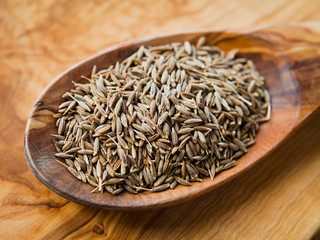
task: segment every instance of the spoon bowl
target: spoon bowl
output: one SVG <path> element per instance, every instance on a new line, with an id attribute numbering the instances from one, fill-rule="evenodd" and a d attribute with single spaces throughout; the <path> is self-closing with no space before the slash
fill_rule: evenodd
<path id="1" fill-rule="evenodd" d="M 320 95 L 320 30 L 317 24 L 310 23 L 302 25 L 286 25 L 256 29 L 249 29 L 222 31 L 206 31 L 155 36 L 128 41 L 109 48 L 73 66 L 54 79 L 42 93 L 36 102 L 30 114 L 25 131 L 25 150 L 28 166 L 37 178 L 46 186 L 60 195 L 72 201 L 89 206 L 101 208 L 136 209 L 167 206 L 183 202 L 206 193 L 229 181 L 248 169 L 261 160 L 289 136 L 306 118 L 319 109 Z M 67 91 L 73 88 L 72 81 L 77 82 L 81 81 L 81 75 L 90 76 L 92 68 L 96 64 L 97 70 L 104 69 L 124 59 L 137 50 L 140 45 L 153 46 L 174 42 L 182 42 L 187 40 L 193 43 L 201 36 L 205 36 L 209 45 L 215 45 L 226 51 L 235 48 L 239 48 L 238 57 L 244 57 L 253 61 L 264 78 L 271 97 L 272 106 L 271 119 L 267 122 L 262 124 L 256 138 L 256 144 L 249 148 L 247 153 L 238 160 L 235 167 L 217 174 L 214 180 L 206 178 L 201 182 L 192 183 L 190 187 L 178 185 L 175 189 L 156 193 L 148 192 L 133 194 L 125 192 L 115 196 L 108 193 L 91 193 L 92 187 L 74 178 L 63 166 L 56 162 L 55 153 L 51 135 L 56 133 L 55 119 L 52 115 L 57 112 L 58 106 L 64 100 L 60 97 Z"/>

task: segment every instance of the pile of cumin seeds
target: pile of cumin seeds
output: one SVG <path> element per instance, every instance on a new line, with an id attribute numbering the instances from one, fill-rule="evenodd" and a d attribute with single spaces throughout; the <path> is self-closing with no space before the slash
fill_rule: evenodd
<path id="1" fill-rule="evenodd" d="M 269 93 L 264 85 L 264 79 L 258 72 L 252 61 L 242 58 L 235 58 L 237 50 L 232 50 L 226 54 L 219 48 L 205 44 L 205 37 L 200 37 L 194 46 L 188 42 L 148 47 L 141 46 L 137 51 L 123 61 L 98 72 L 94 66 L 90 77 L 84 77 L 87 83 L 74 83 L 75 88 L 62 95 L 64 101 L 60 105 L 56 117 L 57 132 L 54 136 L 53 143 L 57 151 L 58 162 L 64 165 L 74 177 L 93 186 L 93 191 L 107 192 L 118 194 L 124 190 L 133 193 L 144 191 L 161 191 L 174 188 L 179 184 L 188 186 L 195 181 L 200 181 L 207 176 L 213 179 L 217 173 L 236 165 L 236 159 L 246 153 L 248 147 L 255 143 L 255 138 L 260 123 L 269 119 L 271 110 Z"/>

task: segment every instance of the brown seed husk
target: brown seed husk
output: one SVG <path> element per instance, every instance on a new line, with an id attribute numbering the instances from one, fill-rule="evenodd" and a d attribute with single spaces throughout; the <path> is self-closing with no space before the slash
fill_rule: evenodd
<path id="1" fill-rule="evenodd" d="M 156 192 L 174 188 L 179 184 L 189 186 L 194 182 L 210 176 L 213 181 L 215 175 L 224 170 L 236 166 L 238 158 L 247 152 L 249 147 L 255 143 L 254 139 L 262 122 L 269 120 L 271 112 L 270 96 L 264 85 L 264 78 L 259 74 L 251 60 L 236 57 L 237 50 L 232 50 L 226 54 L 218 47 L 206 45 L 205 37 L 200 37 L 197 42 L 174 43 L 161 46 L 142 46 L 132 55 L 105 70 L 94 66 L 91 75 L 84 77 L 89 82 L 81 83 L 74 83 L 74 88 L 63 95 L 64 102 L 59 105 L 56 117 L 57 134 L 52 135 L 58 162 L 65 166 L 74 177 L 94 187 L 93 192 L 106 191 L 115 195 L 125 190 L 131 193 L 138 193 L 145 190 Z"/>

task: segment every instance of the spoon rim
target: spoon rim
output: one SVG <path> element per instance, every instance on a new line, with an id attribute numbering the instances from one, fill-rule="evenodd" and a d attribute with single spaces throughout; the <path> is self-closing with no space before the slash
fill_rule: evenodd
<path id="1" fill-rule="evenodd" d="M 181 203 L 207 193 L 240 175 L 256 164 L 264 159 L 288 137 L 294 128 L 295 124 L 294 121 L 284 136 L 275 144 L 268 149 L 265 154 L 245 165 L 241 168 L 234 167 L 234 174 L 228 174 L 231 169 L 226 170 L 222 172 L 208 185 L 201 185 L 204 183 L 195 183 L 193 182 L 191 187 L 179 186 L 176 188 L 192 188 L 196 189 L 197 184 L 199 186 L 197 191 L 193 191 L 192 194 L 188 195 L 188 190 L 177 196 L 169 199 L 162 198 L 155 201 L 145 202 L 134 201 L 134 204 L 124 204 L 120 206 L 117 201 L 110 201 L 106 204 L 96 203 L 94 200 L 90 201 L 85 201 L 75 197 L 67 192 L 62 191 L 50 182 L 42 173 L 36 165 L 32 158 L 30 151 L 30 144 L 29 133 L 31 129 L 31 125 L 36 109 L 43 103 L 42 101 L 50 89 L 64 76 L 85 64 L 113 51 L 118 51 L 127 47 L 141 45 L 148 41 L 151 41 L 155 39 L 160 39 L 168 37 L 173 38 L 179 36 L 186 36 L 190 34 L 198 35 L 226 33 L 246 34 L 250 32 L 247 28 L 245 31 L 242 29 L 234 30 L 226 29 L 228 30 L 213 29 L 209 30 L 204 30 L 162 34 L 129 40 L 109 47 L 73 65 L 58 75 L 46 86 L 37 99 L 29 115 L 25 131 L 25 153 L 28 165 L 34 175 L 46 186 L 58 194 L 72 201 L 93 207 L 109 209 L 114 208 L 127 210 L 132 208 L 137 209 L 142 209 L 167 206 Z M 246 155 L 251 152 L 251 147 L 250 147 L 247 154 L 236 161 L 241 161 Z M 160 193 L 152 193 L 152 198 L 156 199 L 156 195 Z M 117 196 L 111 196 L 117 198 L 121 198 L 121 195 Z M 253 28 L 253 32 L 257 30 L 257 28 Z M 265 123 L 260 126 L 264 128 Z M 92 194 L 91 191 L 85 194 Z M 298 107 L 298 113 L 301 108 Z M 261 135 L 260 131 L 257 135 Z M 74 181 L 78 181 L 75 177 Z M 139 196 L 141 193 L 134 196 Z M 218 176 L 223 175 L 222 178 Z M 109 193 L 103 193 L 110 195 Z"/>

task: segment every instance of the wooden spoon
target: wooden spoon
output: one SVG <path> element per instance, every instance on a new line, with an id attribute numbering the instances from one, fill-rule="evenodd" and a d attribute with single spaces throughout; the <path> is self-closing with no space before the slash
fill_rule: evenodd
<path id="1" fill-rule="evenodd" d="M 291 134 L 312 114 L 318 113 L 320 98 L 320 23 L 307 23 L 305 24 L 293 24 L 267 27 L 258 29 L 250 29 L 222 31 L 207 31 L 164 35 L 153 37 L 147 37 L 136 40 L 128 41 L 109 48 L 75 65 L 55 78 L 42 93 L 34 105 L 27 123 L 25 134 L 25 153 L 29 167 L 38 179 L 49 188 L 69 200 L 94 207 L 103 208 L 133 209 L 140 208 L 162 207 L 183 202 L 208 192 L 232 179 L 251 167 L 273 150 Z M 236 166 L 217 175 L 213 181 L 209 178 L 204 179 L 202 183 L 193 183 L 191 187 L 179 186 L 175 189 L 157 193 L 145 192 L 137 194 L 123 193 L 117 196 L 106 193 L 91 193 L 92 187 L 74 178 L 63 166 L 56 162 L 55 151 L 50 134 L 56 133 L 55 120 L 53 116 L 62 100 L 62 94 L 73 88 L 72 81 L 80 81 L 82 75 L 89 76 L 94 65 L 96 65 L 98 70 L 122 60 L 137 50 L 140 45 L 157 45 L 188 40 L 194 43 L 202 34 L 206 37 L 208 45 L 216 45 L 226 51 L 235 48 L 239 48 L 239 56 L 253 60 L 264 77 L 272 99 L 272 106 L 271 121 L 262 124 L 254 146 L 250 147 L 248 153 L 239 159 Z"/>

